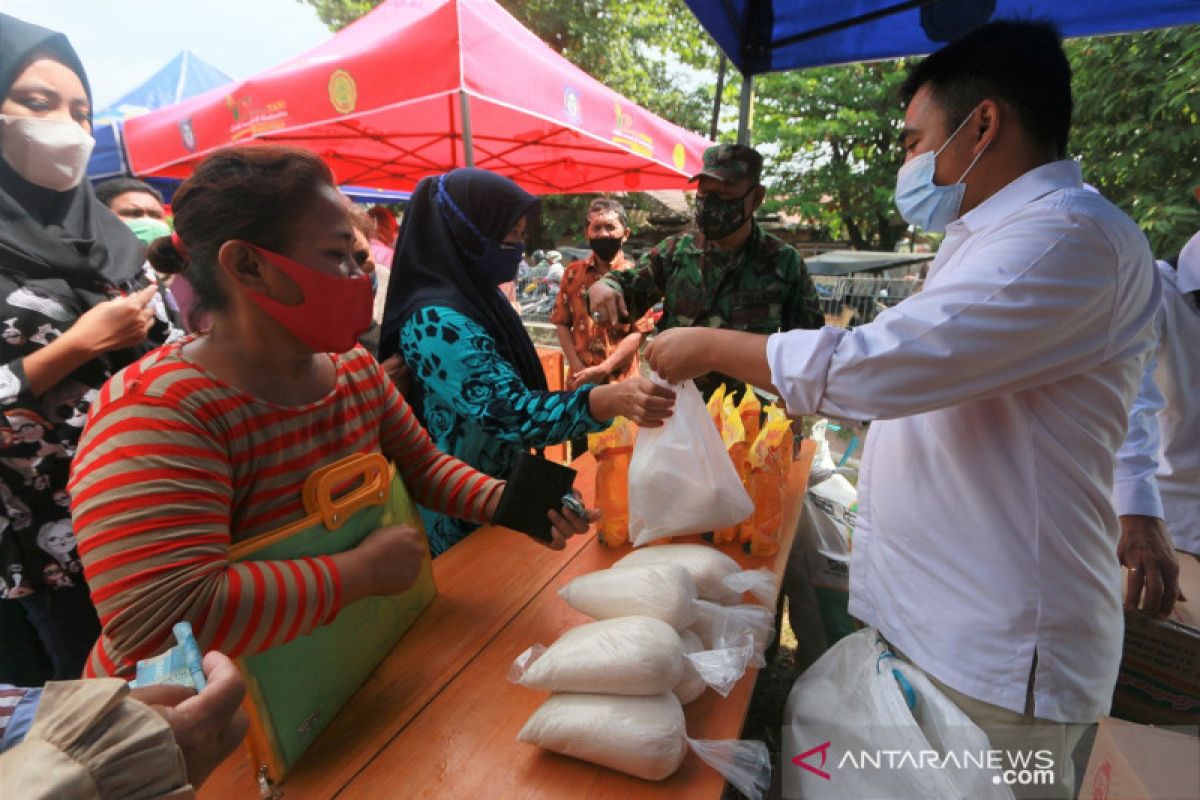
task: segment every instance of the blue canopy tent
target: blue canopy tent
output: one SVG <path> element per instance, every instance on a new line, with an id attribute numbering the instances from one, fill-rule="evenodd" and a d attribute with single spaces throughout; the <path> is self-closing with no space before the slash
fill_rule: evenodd
<path id="1" fill-rule="evenodd" d="M 171 105 L 232 81 L 230 77 L 185 49 L 144 82 L 95 115 L 93 133 L 96 143 L 88 167 L 88 178 L 96 180 L 124 175 L 129 173 L 122 142 L 122 124 L 125 119 L 152 110 Z"/>
<path id="2" fill-rule="evenodd" d="M 123 141 L 123 124 L 125 119 L 153 110 L 170 106 L 220 86 L 231 83 L 233 79 L 187 50 L 183 50 L 147 80 L 95 115 L 93 133 L 96 143 L 88 165 L 88 177 L 94 182 L 130 174 Z M 408 200 L 409 192 L 385 191 L 367 187 L 345 186 L 341 189 L 354 201 L 362 203 L 394 203 Z M 146 181 L 161 191 L 168 203 L 181 181 L 151 177 Z"/>
<path id="3" fill-rule="evenodd" d="M 930 53 L 954 38 L 989 20 L 1007 18 L 1039 19 L 1053 22 L 1066 37 L 1121 33 L 1200 22 L 1200 0 L 960 0 L 843 0 L 835 3 L 824 0 L 684 0 L 727 57 L 746 78 L 768 72 Z M 744 126 L 752 100 L 750 79 L 743 82 L 742 115 L 738 141 L 749 138 Z"/>

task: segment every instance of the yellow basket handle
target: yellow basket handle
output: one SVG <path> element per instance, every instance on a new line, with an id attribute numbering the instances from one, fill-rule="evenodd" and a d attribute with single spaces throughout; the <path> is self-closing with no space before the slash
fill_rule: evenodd
<path id="1" fill-rule="evenodd" d="M 389 464 L 384 456 L 378 453 L 352 455 L 321 468 L 308 477 L 304 485 L 302 497 L 306 516 L 319 515 L 326 528 L 335 530 L 342 526 L 355 512 L 367 507 L 384 504 L 387 499 L 391 477 Z M 362 485 L 335 499 L 332 493 L 338 488 L 356 479 L 361 479 Z"/>

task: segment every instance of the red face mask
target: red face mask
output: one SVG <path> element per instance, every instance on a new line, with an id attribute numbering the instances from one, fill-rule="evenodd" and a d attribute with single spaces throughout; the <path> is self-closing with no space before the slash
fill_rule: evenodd
<path id="1" fill-rule="evenodd" d="M 315 352 L 343 353 L 353 348 L 359 336 L 369 329 L 372 320 L 373 298 L 369 277 L 365 275 L 347 278 L 326 274 L 275 252 L 250 244 L 254 250 L 298 285 L 305 298 L 297 305 L 287 305 L 259 292 L 247 290 L 247 294 L 259 307 L 298 339 Z"/>

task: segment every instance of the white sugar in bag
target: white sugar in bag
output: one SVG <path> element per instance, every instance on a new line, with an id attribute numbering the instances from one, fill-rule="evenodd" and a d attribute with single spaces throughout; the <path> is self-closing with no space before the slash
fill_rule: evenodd
<path id="1" fill-rule="evenodd" d="M 692 651 L 686 654 L 683 639 L 668 623 L 650 617 L 630 616 L 586 624 L 567 631 L 548 648 L 537 645 L 520 654 L 509 669 L 508 680 L 526 688 L 548 691 L 648 696 L 675 690 L 690 672 L 701 681 L 701 690 L 707 685 L 726 697 L 756 657 L 749 638 L 719 650 L 704 651 L 697 636 L 688 635 Z M 699 695 L 689 684 L 686 691 Z"/>
<path id="2" fill-rule="evenodd" d="M 706 687 L 706 683 L 694 666 L 689 660 L 685 659 L 683 677 L 675 686 L 673 690 L 681 705 L 686 705 L 698 699 L 703 693 Z M 697 653 L 703 650 L 703 644 L 698 636 L 694 632 L 687 630 L 680 633 L 685 655 Z"/>
<path id="3" fill-rule="evenodd" d="M 695 622 L 697 590 L 688 570 L 677 564 L 664 562 L 616 569 L 605 569 L 577 577 L 561 589 L 559 595 L 572 607 L 596 619 L 605 619 L 633 615 L 650 616 L 666 622 L 677 630 L 685 629 Z"/>
<path id="4" fill-rule="evenodd" d="M 585 692 L 644 696 L 670 692 L 682 679 L 684 672 L 683 644 L 675 629 L 666 622 L 646 616 L 627 616 L 582 625 L 567 631 L 548 648 L 534 647 L 519 656 L 510 670 L 509 679 L 520 685 L 532 689 L 562 692 Z"/>
<path id="5" fill-rule="evenodd" d="M 745 570 L 731 557 L 712 546 L 699 544 L 665 544 L 635 550 L 616 562 L 615 568 L 652 564 L 673 563 L 683 567 L 692 575 L 699 598 L 725 604 L 740 602 L 742 592 L 749 591 L 773 609 L 777 593 L 777 585 L 773 573 L 765 569 Z"/>
<path id="6" fill-rule="evenodd" d="M 695 740 L 687 737 L 683 710 L 675 694 L 666 694 L 648 697 L 634 697 L 588 694 L 557 694 L 550 697 L 534 712 L 518 735 L 519 741 L 594 763 L 646 780 L 663 780 L 676 772 L 690 747 L 695 754 L 748 797 L 761 800 L 771 783 L 771 757 L 765 744 L 758 741 L 721 740 Z"/>
<path id="7" fill-rule="evenodd" d="M 677 770 L 687 751 L 685 720 L 682 707 L 674 694 L 668 692 L 657 696 L 635 697 L 589 694 L 557 694 L 550 697 L 529 719 L 518 735 L 519 741 L 594 763 L 647 780 L 663 780 Z"/>

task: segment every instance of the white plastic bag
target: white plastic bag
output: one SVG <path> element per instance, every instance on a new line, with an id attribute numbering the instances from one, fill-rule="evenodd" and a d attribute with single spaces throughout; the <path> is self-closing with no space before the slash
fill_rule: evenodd
<path id="1" fill-rule="evenodd" d="M 610 568 L 579 576 L 560 589 L 559 594 L 573 608 L 596 619 L 605 619 L 633 615 L 648 616 L 663 620 L 677 630 L 687 629 L 695 620 L 697 592 L 690 574 L 680 565 L 669 563 L 659 563 L 615 569 Z"/>
<path id="2" fill-rule="evenodd" d="M 725 606 L 698 599 L 696 606 L 698 611 L 697 618 L 691 629 L 709 650 L 717 650 L 746 647 L 747 643 L 752 643 L 752 664 L 760 668 L 766 665 L 763 654 L 776 634 L 774 624 L 775 618 L 774 611 L 755 604 Z"/>
<path id="3" fill-rule="evenodd" d="M 1012 790 L 997 781 L 999 773 L 978 767 L 991 747 L 987 735 L 917 669 L 890 654 L 874 629 L 864 629 L 842 639 L 797 679 L 789 695 L 784 716 L 783 797 L 809 800 L 912 797 L 929 798 L 1012 798 Z M 956 754 L 955 768 L 928 766 L 932 754 Z"/>
<path id="4" fill-rule="evenodd" d="M 726 697 L 753 659 L 754 651 L 747 640 L 723 649 L 686 652 L 683 640 L 669 624 L 651 617 L 629 616 L 582 625 L 567 631 L 548 648 L 537 645 L 523 652 L 514 661 L 508 673 L 509 680 L 527 688 L 544 691 L 648 696 L 673 691 L 691 671 L 703 683 Z"/>
<path id="5" fill-rule="evenodd" d="M 761 799 L 770 785 L 770 759 L 766 744 L 755 741 L 723 740 L 695 740 L 687 738 L 683 710 L 675 695 L 669 693 L 653 697 L 630 697 L 580 694 L 557 694 L 550 697 L 529 719 L 518 735 L 518 740 L 648 780 L 662 780 L 675 773 L 690 746 L 696 754 L 748 797 Z"/>
<path id="6" fill-rule="evenodd" d="M 778 587 L 773 573 L 765 569 L 744 571 L 735 559 L 710 545 L 686 543 L 682 544 L 665 544 L 633 551 L 615 563 L 614 567 L 664 563 L 675 563 L 687 570 L 693 578 L 699 598 L 725 604 L 737 604 L 743 592 L 749 591 L 769 607 L 774 608 Z"/>
<path id="7" fill-rule="evenodd" d="M 675 414 L 661 427 L 640 430 L 629 467 L 630 538 L 635 547 L 662 538 L 710 531 L 735 525 L 746 519 L 754 510 L 752 501 L 744 488 L 699 392 L 690 380 L 673 387 L 676 393 Z M 651 379 L 663 385 L 669 385 L 652 374 Z"/>

